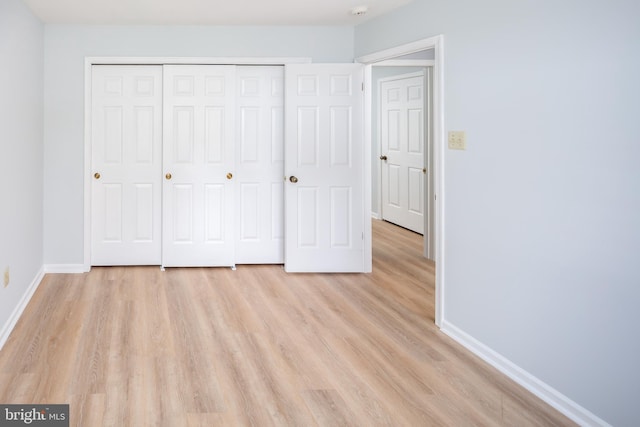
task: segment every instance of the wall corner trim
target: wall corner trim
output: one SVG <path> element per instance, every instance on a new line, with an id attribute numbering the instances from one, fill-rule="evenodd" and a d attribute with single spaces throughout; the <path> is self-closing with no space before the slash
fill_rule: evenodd
<path id="1" fill-rule="evenodd" d="M 520 385 L 533 394 L 581 426 L 611 427 L 612 426 L 558 391 L 504 357 L 446 320 L 443 320 L 441 331 Z"/>
<path id="2" fill-rule="evenodd" d="M 45 270 L 42 266 L 28 287 L 17 305 L 6 322 L 5 323 L 0 330 L 0 350 L 2 349 L 22 314 L 44 277 Z"/>

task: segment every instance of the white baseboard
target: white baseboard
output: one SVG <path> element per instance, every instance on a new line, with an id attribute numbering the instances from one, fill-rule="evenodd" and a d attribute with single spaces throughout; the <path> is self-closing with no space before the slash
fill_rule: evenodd
<path id="1" fill-rule="evenodd" d="M 83 264 L 44 264 L 44 273 L 64 273 L 71 274 L 84 273 L 90 270 Z"/>
<path id="2" fill-rule="evenodd" d="M 371 212 L 371 215 L 372 219 L 380 220 L 381 218 L 379 214 L 375 212 Z"/>
<path id="3" fill-rule="evenodd" d="M 28 287 L 17 305 L 0 331 L 0 350 L 3 347 L 10 335 L 27 305 L 44 277 L 44 268 L 41 267 L 36 276 Z"/>
<path id="4" fill-rule="evenodd" d="M 485 345 L 447 321 L 443 319 L 441 330 L 443 332 L 517 383 L 548 404 L 581 426 L 611 427 L 611 425 L 537 378 Z"/>

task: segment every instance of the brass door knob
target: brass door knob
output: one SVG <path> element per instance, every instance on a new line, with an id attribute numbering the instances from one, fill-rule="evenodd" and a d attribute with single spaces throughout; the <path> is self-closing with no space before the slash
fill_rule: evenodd
<path id="1" fill-rule="evenodd" d="M 289 179 L 291 183 L 296 183 L 298 182 L 298 178 L 295 176 L 291 176 Z"/>
<path id="2" fill-rule="evenodd" d="M 380 158 L 380 160 L 387 161 L 387 157 L 386 155 L 382 155 L 378 158 Z"/>
<path id="3" fill-rule="evenodd" d="M 94 175 L 95 180 L 96 179 L 100 179 L 101 176 L 100 173 L 96 172 Z"/>
<path id="4" fill-rule="evenodd" d="M 232 179 L 233 175 L 232 173 L 227 173 L 226 177 L 228 180 Z"/>
<path id="5" fill-rule="evenodd" d="M 167 180 L 171 180 L 172 179 L 172 175 L 171 173 L 167 173 L 165 176 L 165 177 Z"/>

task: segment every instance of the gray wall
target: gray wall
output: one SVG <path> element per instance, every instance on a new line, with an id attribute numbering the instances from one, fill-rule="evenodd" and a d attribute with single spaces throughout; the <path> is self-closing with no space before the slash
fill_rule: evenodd
<path id="1" fill-rule="evenodd" d="M 42 225 L 43 173 L 43 131 L 42 122 L 43 100 L 43 26 L 20 0 L 1 0 L 0 5 L 0 56 L 2 63 L 0 70 L 0 310 L 0 332 L 32 282 L 38 276 L 42 263 L 43 229 Z M 6 267 L 10 268 L 11 282 L 7 288 L 2 287 L 2 278 Z"/>
<path id="2" fill-rule="evenodd" d="M 89 56 L 143 56 L 244 57 L 311 57 L 314 62 L 353 62 L 353 28 L 347 27 L 117 27 L 47 25 L 45 32 L 45 100 L 44 115 L 45 137 L 44 169 L 45 185 L 44 209 L 45 215 L 44 228 L 45 232 L 44 255 L 45 264 L 83 264 L 83 251 L 84 97 L 84 57 Z"/>
<path id="3" fill-rule="evenodd" d="M 445 129 L 467 131 L 467 151 L 445 151 L 445 263 L 437 267 L 445 276 L 444 322 L 455 326 L 613 425 L 639 426 L 640 361 L 640 270 L 637 259 L 640 252 L 640 78 L 640 1 L 622 0 L 604 2 L 567 0 L 477 1 L 415 0 L 400 10 L 355 27 L 355 57 L 443 33 L 445 49 Z"/>

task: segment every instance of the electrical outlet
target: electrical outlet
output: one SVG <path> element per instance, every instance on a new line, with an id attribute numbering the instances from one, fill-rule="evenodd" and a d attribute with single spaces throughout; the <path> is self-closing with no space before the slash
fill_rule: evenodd
<path id="1" fill-rule="evenodd" d="M 5 289 L 9 284 L 10 280 L 10 268 L 8 267 L 6 267 L 4 273 L 4 279 L 3 281 Z"/>
<path id="2" fill-rule="evenodd" d="M 463 131 L 449 131 L 448 136 L 448 148 L 458 150 L 466 150 L 466 133 Z"/>

